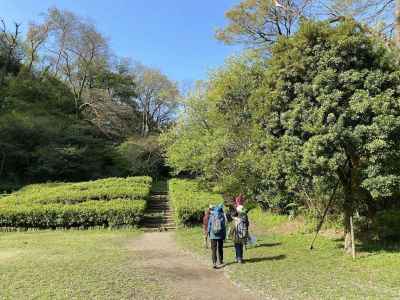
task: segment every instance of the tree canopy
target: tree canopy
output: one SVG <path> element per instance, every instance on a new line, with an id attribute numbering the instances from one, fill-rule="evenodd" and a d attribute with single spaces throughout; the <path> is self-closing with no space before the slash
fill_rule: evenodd
<path id="1" fill-rule="evenodd" d="M 174 130 L 166 135 L 168 162 L 178 171 L 192 171 L 210 178 L 224 191 L 231 191 L 234 186 L 272 205 L 284 206 L 293 202 L 301 203 L 306 195 L 319 197 L 322 202 L 338 182 L 341 196 L 339 208 L 343 212 L 346 237 L 346 249 L 351 246 L 349 238 L 349 217 L 362 207 L 398 194 L 400 129 L 398 53 L 396 49 L 387 48 L 383 42 L 370 34 L 354 21 L 347 20 L 333 26 L 329 23 L 304 21 L 294 36 L 279 39 L 272 48 L 270 59 L 263 59 L 256 55 L 248 61 L 249 56 L 229 62 L 226 67 L 211 77 L 199 99 L 188 103 L 188 113 Z"/>

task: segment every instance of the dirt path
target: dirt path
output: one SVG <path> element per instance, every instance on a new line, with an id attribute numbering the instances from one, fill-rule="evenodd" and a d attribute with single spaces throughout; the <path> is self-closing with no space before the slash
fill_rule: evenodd
<path id="1" fill-rule="evenodd" d="M 220 300 L 224 299 L 241 300 L 251 300 L 256 298 L 241 290 L 230 282 L 224 275 L 223 270 L 213 270 L 210 266 L 198 261 L 189 254 L 184 252 L 177 248 L 173 232 L 156 232 L 152 233 L 146 233 L 139 238 L 133 241 L 131 249 L 143 258 L 141 263 L 143 268 L 154 274 L 157 274 L 157 278 L 167 287 L 165 298 L 171 299 L 200 300 L 205 299 Z"/>

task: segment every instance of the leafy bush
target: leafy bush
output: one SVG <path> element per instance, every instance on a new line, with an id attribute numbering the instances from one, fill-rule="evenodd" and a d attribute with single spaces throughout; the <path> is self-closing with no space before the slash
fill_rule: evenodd
<path id="1" fill-rule="evenodd" d="M 198 180 L 191 180 L 173 179 L 169 181 L 169 192 L 176 222 L 179 224 L 183 224 L 187 225 L 201 222 L 202 217 L 205 209 L 211 204 L 215 205 L 223 202 L 223 199 L 221 195 L 206 191 L 200 187 Z"/>
<path id="2" fill-rule="evenodd" d="M 75 205 L 52 204 L 44 205 L 8 205 L 4 207 L 0 207 L 0 227 L 7 228 L 60 228 L 81 227 L 86 228 L 96 226 L 113 227 L 126 225 L 133 226 L 137 225 L 140 221 L 143 215 L 146 205 L 145 200 L 131 200 L 121 199 L 123 200 L 103 201 L 89 201 Z"/>
<path id="3" fill-rule="evenodd" d="M 110 178 L 93 181 L 77 183 L 62 183 L 40 184 L 30 185 L 11 195 L 2 200 L 7 203 L 30 204 L 50 204 L 54 203 L 67 204 L 73 204 L 91 200 L 109 200 L 117 198 L 142 199 L 146 199 L 150 192 L 152 178 L 148 177 L 129 177 L 127 178 Z"/>
<path id="4" fill-rule="evenodd" d="M 166 167 L 162 151 L 158 141 L 158 136 L 150 136 L 145 138 L 141 137 L 133 137 L 122 143 L 116 147 L 113 157 L 113 162 L 123 175 L 130 176 L 145 175 L 155 177 L 160 177 L 168 175 L 169 169 Z"/>
<path id="5" fill-rule="evenodd" d="M 400 210 L 389 210 L 387 211 L 378 212 L 373 226 L 377 234 L 379 239 L 381 240 L 400 241 Z"/>
<path id="6" fill-rule="evenodd" d="M 55 183 L 30 185 L 13 194 L 3 197 L 0 202 L 0 227 L 7 228 L 44 228 L 75 227 L 108 226 L 112 227 L 125 225 L 132 226 L 139 224 L 146 207 L 146 200 L 150 192 L 152 179 L 148 177 L 130 177 L 128 178 L 111 178 L 94 181 L 77 183 Z"/>

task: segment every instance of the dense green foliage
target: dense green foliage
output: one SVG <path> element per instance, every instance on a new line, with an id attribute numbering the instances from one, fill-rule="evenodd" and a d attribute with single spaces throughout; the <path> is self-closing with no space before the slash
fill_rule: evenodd
<path id="1" fill-rule="evenodd" d="M 199 87 L 186 102 L 186 114 L 181 118 L 176 126 L 162 136 L 162 141 L 166 148 L 167 160 L 170 166 L 174 168 L 175 173 L 190 173 L 194 175 L 203 175 L 207 180 L 217 182 L 220 190 L 234 194 L 250 191 L 249 183 L 258 179 L 254 177 L 254 157 L 250 151 L 251 140 L 250 135 L 252 128 L 252 112 L 249 105 L 249 98 L 255 89 L 260 86 L 265 68 L 265 62 L 253 53 L 248 53 L 242 57 L 229 60 L 226 66 L 217 71 L 205 85 Z"/>
<path id="2" fill-rule="evenodd" d="M 205 209 L 209 207 L 210 204 L 215 205 L 223 203 L 222 196 L 205 190 L 198 181 L 194 180 L 177 179 L 173 179 L 168 182 L 169 188 L 169 193 L 176 221 L 179 224 L 189 225 L 201 222 Z"/>
<path id="3" fill-rule="evenodd" d="M 138 225 L 144 213 L 146 206 L 146 200 L 150 192 L 152 180 L 148 177 L 134 177 L 132 178 L 111 178 L 89 182 L 75 183 L 66 183 L 38 184 L 32 185 L 1 199 L 0 204 L 0 227 L 7 228 L 61 228 L 82 227 L 86 228 L 96 226 L 112 227 L 121 226 L 131 226 Z"/>
<path id="4" fill-rule="evenodd" d="M 377 215 L 372 225 L 373 232 L 380 241 L 400 241 L 400 210 L 391 210 L 381 211 L 377 213 Z"/>
<path id="5" fill-rule="evenodd" d="M 101 133 L 85 121 L 76 120 L 72 104 L 72 96 L 68 88 L 61 82 L 54 78 L 45 75 L 37 78 L 28 73 L 22 73 L 15 77 L 10 77 L 0 91 L 0 96 L 7 100 L 0 109 L 0 146 L 1 176 L 2 180 L 0 185 L 18 186 L 25 183 L 34 182 L 42 182 L 50 180 L 63 181 L 78 181 L 103 177 L 114 173 L 111 157 L 112 149 L 110 141 L 102 137 Z"/>
<path id="6" fill-rule="evenodd" d="M 128 139 L 116 147 L 113 162 L 123 176 L 136 176 L 145 174 L 154 178 L 158 178 L 164 176 L 168 176 L 169 168 L 166 167 L 161 147 L 158 140 L 158 136 L 155 135 L 144 138 Z"/>
<path id="7" fill-rule="evenodd" d="M 338 183 L 336 211 L 344 214 L 344 230 L 349 234 L 349 218 L 355 211 L 370 215 L 382 204 L 396 207 L 400 174 L 399 162 L 400 134 L 400 92 L 398 88 L 400 81 L 397 50 L 389 48 L 380 40 L 370 35 L 365 28 L 350 20 L 334 25 L 327 23 L 303 22 L 298 32 L 291 37 L 279 39 L 272 49 L 270 58 L 264 59 L 256 53 L 231 61 L 208 81 L 205 88 L 188 102 L 188 112 L 176 127 L 164 136 L 169 164 L 178 172 L 189 172 L 202 175 L 216 184 L 221 191 L 233 194 L 240 191 L 270 207 L 286 208 L 294 203 L 299 206 L 315 206 L 315 202 L 324 204 Z M 346 248 L 350 242 L 347 234 Z"/>

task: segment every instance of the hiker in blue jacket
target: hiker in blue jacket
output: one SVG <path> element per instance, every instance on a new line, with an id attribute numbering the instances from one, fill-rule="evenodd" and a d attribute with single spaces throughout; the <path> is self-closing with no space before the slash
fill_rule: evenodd
<path id="1" fill-rule="evenodd" d="M 213 209 L 209 218 L 208 227 L 208 235 L 211 243 L 212 257 L 213 268 L 217 268 L 217 252 L 218 254 L 218 261 L 220 266 L 224 265 L 223 264 L 223 244 L 226 237 L 226 227 L 225 216 L 223 210 L 223 206 L 221 205 Z"/>

